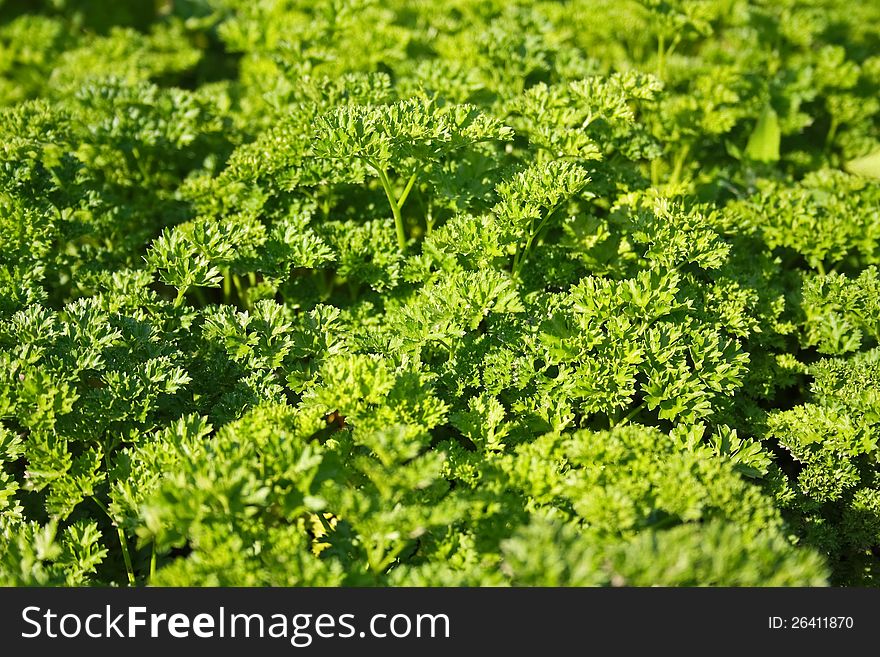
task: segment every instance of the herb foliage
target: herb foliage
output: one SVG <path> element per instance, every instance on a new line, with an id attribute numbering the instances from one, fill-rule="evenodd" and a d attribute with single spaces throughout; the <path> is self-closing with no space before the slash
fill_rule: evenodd
<path id="1" fill-rule="evenodd" d="M 491 0 L 181 0 L 99 3 L 82 0 L 0 0 L 0 583 L 8 585 L 876 585 L 880 576 L 880 131 L 880 4 L 831 0 L 570 0 L 566 2 Z"/>

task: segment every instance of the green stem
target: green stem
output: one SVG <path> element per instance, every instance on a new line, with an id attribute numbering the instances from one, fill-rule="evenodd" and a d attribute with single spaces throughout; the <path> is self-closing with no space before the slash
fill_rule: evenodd
<path id="1" fill-rule="evenodd" d="M 657 68 L 657 76 L 662 80 L 665 76 L 665 37 L 662 33 L 658 35 L 658 44 L 657 55 L 658 59 Z"/>
<path id="2" fill-rule="evenodd" d="M 100 509 L 107 517 L 116 528 L 118 537 L 120 543 L 127 575 L 128 582 L 130 586 L 135 586 L 136 582 L 130 554 L 128 549 L 127 542 L 123 529 L 119 527 L 115 520 L 104 505 L 92 494 L 90 498 Z"/>
<path id="3" fill-rule="evenodd" d="M 130 586 L 135 586 L 136 584 L 132 563 L 127 544 L 127 541 L 124 532 L 121 527 L 117 527 L 117 533 L 121 545 L 123 557 Z"/>
<path id="4" fill-rule="evenodd" d="M 623 418 L 615 424 L 615 428 L 624 426 L 640 413 L 646 405 L 646 402 L 642 402 Z"/>
<path id="5" fill-rule="evenodd" d="M 330 188 L 329 186 L 325 188 L 326 194 L 323 195 L 322 202 L 322 209 L 325 220 L 329 221 L 330 216 L 331 194 Z"/>
<path id="6" fill-rule="evenodd" d="M 155 575 L 156 571 L 157 559 L 157 551 L 155 539 L 152 544 L 150 564 L 150 569 L 149 573 L 150 581 L 151 583 Z"/>
<path id="7" fill-rule="evenodd" d="M 387 198 L 391 207 L 395 223 L 398 244 L 400 251 L 404 251 L 406 247 L 406 236 L 404 223 L 400 207 L 395 199 L 391 183 L 385 170 L 379 167 L 372 165 L 376 171 Z"/>
<path id="8" fill-rule="evenodd" d="M 386 551 L 386 547 L 384 543 L 375 551 L 375 555 L 370 560 L 370 566 L 375 573 L 382 573 L 390 566 L 403 550 L 407 546 L 407 542 L 401 541 L 400 543 Z"/>
<path id="9" fill-rule="evenodd" d="M 664 58 L 666 62 L 674 53 L 677 47 L 681 41 L 681 33 L 677 33 L 670 46 L 666 50 Z M 664 69 L 665 72 L 665 66 Z"/>
<path id="10" fill-rule="evenodd" d="M 513 263 L 512 272 L 515 276 L 518 275 L 527 255 L 531 248 L 531 246 L 538 231 L 532 229 L 529 233 L 529 236 L 523 248 L 519 252 L 515 254 Z"/>
<path id="11" fill-rule="evenodd" d="M 150 176 L 149 171 L 145 167 L 140 153 L 138 149 L 135 147 L 132 151 L 136 167 L 145 182 L 149 180 Z"/>
<path id="12" fill-rule="evenodd" d="M 519 253 L 515 254 L 512 270 L 513 275 L 518 274 L 521 267 L 532 246 L 535 239 L 541 232 L 554 214 L 562 207 L 564 203 L 568 201 L 567 197 L 547 212 L 536 228 L 531 228 L 529 236 L 523 249 Z"/>
<path id="13" fill-rule="evenodd" d="M 230 271 L 227 267 L 223 272 L 223 297 L 224 303 L 230 303 L 231 300 L 232 286 Z"/>
<path id="14" fill-rule="evenodd" d="M 670 183 L 675 184 L 679 182 L 680 176 L 689 153 L 691 145 L 687 142 L 678 152 L 670 178 Z"/>
<path id="15" fill-rule="evenodd" d="M 660 157 L 651 160 L 650 170 L 652 187 L 656 187 L 659 186 L 660 178 Z"/>
<path id="16" fill-rule="evenodd" d="M 830 124 L 828 132 L 826 136 L 825 144 L 827 149 L 831 149 L 839 124 L 839 122 L 832 117 Z"/>
<path id="17" fill-rule="evenodd" d="M 184 286 L 178 289 L 177 295 L 173 303 L 173 307 L 177 308 L 181 306 L 188 288 Z"/>
<path id="18" fill-rule="evenodd" d="M 444 347 L 449 354 L 451 354 L 453 350 L 451 345 L 441 338 L 435 338 L 436 343 L 437 342 Z"/>
<path id="19" fill-rule="evenodd" d="M 397 201 L 398 208 L 402 208 L 415 182 L 417 177 L 417 173 L 413 173 L 410 177 L 406 185 L 404 190 L 401 195 Z"/>
<path id="20" fill-rule="evenodd" d="M 238 274 L 232 274 L 232 282 L 235 288 L 241 304 L 246 308 L 249 308 L 249 305 L 245 289 L 243 287 L 241 279 Z"/>
<path id="21" fill-rule="evenodd" d="M 426 215 L 426 235 L 431 235 L 434 223 L 433 212 L 433 205 L 431 200 L 429 199 L 427 206 Z"/>

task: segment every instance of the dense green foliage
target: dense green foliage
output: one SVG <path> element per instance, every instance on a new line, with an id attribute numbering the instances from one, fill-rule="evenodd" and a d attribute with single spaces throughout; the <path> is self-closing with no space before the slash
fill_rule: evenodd
<path id="1" fill-rule="evenodd" d="M 127 0 L 0 0 L 0 583 L 11 585 L 761 585 L 878 584 L 880 561 L 880 3 L 837 0 Z"/>

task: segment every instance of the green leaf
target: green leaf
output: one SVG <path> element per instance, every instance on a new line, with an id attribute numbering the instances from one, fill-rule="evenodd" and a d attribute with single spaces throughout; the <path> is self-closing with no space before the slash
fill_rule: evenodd
<path id="1" fill-rule="evenodd" d="M 768 105 L 759 118 L 749 138 L 745 152 L 746 156 L 752 160 L 764 162 L 774 162 L 780 159 L 780 149 L 781 133 L 778 116 L 775 110 Z"/>
<path id="2" fill-rule="evenodd" d="M 871 178 L 876 178 L 880 179 L 880 149 L 859 158 L 851 160 L 845 163 L 844 168 L 849 172 L 853 174 Z"/>

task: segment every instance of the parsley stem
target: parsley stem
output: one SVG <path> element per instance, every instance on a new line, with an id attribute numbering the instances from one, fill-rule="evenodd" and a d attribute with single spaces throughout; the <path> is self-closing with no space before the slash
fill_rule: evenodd
<path id="1" fill-rule="evenodd" d="M 232 281 L 238 296 L 240 303 L 244 308 L 249 309 L 250 305 L 247 290 L 244 286 L 240 276 L 237 274 L 232 274 Z"/>
<path id="2" fill-rule="evenodd" d="M 405 188 L 397 202 L 398 207 L 401 208 L 405 202 L 415 182 L 417 177 L 417 173 L 413 173 L 410 177 Z"/>
<path id="3" fill-rule="evenodd" d="M 431 200 L 429 199 L 427 204 L 426 215 L 426 235 L 431 235 L 434 223 L 433 212 L 433 205 Z"/>
<path id="4" fill-rule="evenodd" d="M 135 586 L 136 584 L 131 558 L 127 544 L 127 541 L 123 529 L 117 525 L 117 533 L 121 545 L 123 557 L 130 586 Z"/>
<path id="5" fill-rule="evenodd" d="M 530 251 L 535 238 L 540 234 L 551 218 L 563 205 L 568 200 L 568 196 L 558 202 L 555 206 L 548 210 L 535 228 L 533 219 L 530 229 L 528 237 L 524 248 L 515 254 L 512 269 L 513 275 L 518 275 L 526 257 Z"/>
<path id="6" fill-rule="evenodd" d="M 387 173 L 384 169 L 374 166 L 391 207 L 395 223 L 398 244 L 400 251 L 404 251 L 406 247 L 406 237 L 405 228 L 400 206 L 395 198 Z M 402 197 L 404 201 L 409 192 L 410 184 Z M 414 183 L 414 177 L 410 180 Z"/>
<path id="7" fill-rule="evenodd" d="M 149 575 L 150 583 L 153 579 L 155 577 L 157 561 L 157 549 L 155 540 L 153 540 L 151 550 L 150 568 Z"/>
<path id="8" fill-rule="evenodd" d="M 675 184 L 679 182 L 680 176 L 690 151 L 691 145 L 690 143 L 685 143 L 679 151 L 676 156 L 672 172 L 670 176 L 670 183 Z"/>
<path id="9" fill-rule="evenodd" d="M 229 268 L 225 268 L 223 272 L 223 297 L 224 303 L 229 303 L 231 299 L 232 287 L 230 272 Z"/>
<path id="10" fill-rule="evenodd" d="M 407 545 L 407 541 L 401 541 L 389 548 L 384 541 L 371 551 L 373 553 L 368 557 L 370 568 L 376 573 L 382 573 L 391 565 Z"/>
<path id="11" fill-rule="evenodd" d="M 642 411 L 646 404 L 647 403 L 643 401 L 631 411 L 624 417 L 615 424 L 614 428 L 625 426 L 628 423 L 634 418 Z"/>
<path id="12" fill-rule="evenodd" d="M 661 33 L 658 35 L 657 64 L 657 76 L 662 80 L 665 76 L 665 35 Z"/>
<path id="13" fill-rule="evenodd" d="M 130 586 L 135 586 L 136 582 L 134 572 L 126 538 L 123 529 L 118 525 L 113 517 L 104 505 L 93 495 L 89 497 L 101 510 L 116 528 L 118 537 L 120 542 L 123 559 L 125 564 L 128 582 Z"/>
<path id="14" fill-rule="evenodd" d="M 826 133 L 825 144 L 826 150 L 830 150 L 833 145 L 834 140 L 839 126 L 838 120 L 834 117 L 832 117 L 827 134 Z"/>

